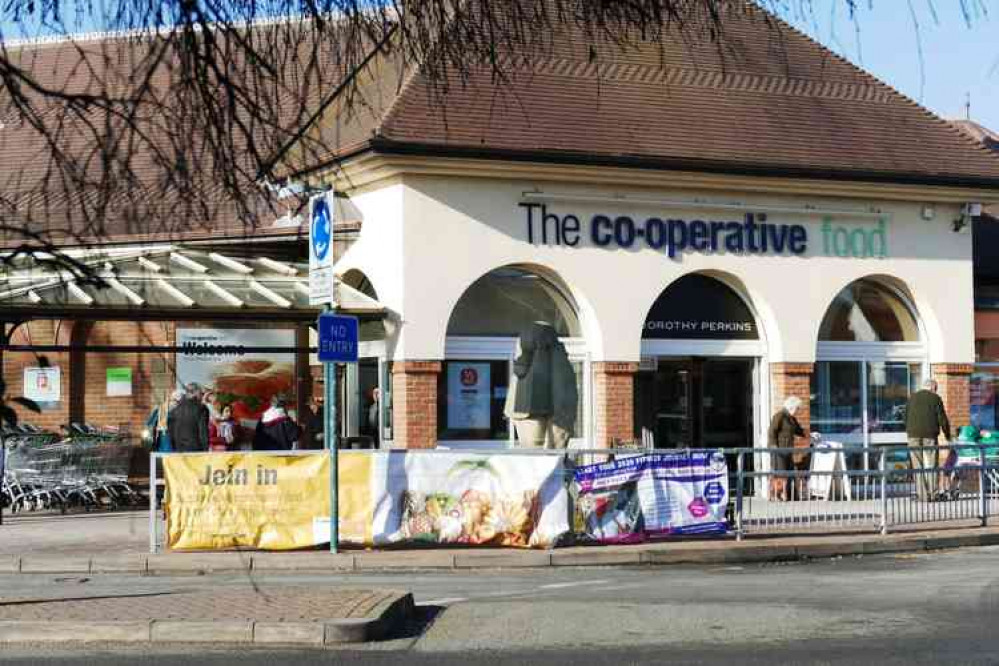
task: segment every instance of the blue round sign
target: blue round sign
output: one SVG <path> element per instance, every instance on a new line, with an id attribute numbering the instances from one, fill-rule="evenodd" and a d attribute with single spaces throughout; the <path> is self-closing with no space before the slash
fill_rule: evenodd
<path id="1" fill-rule="evenodd" d="M 311 237 L 312 251 L 314 255 L 319 261 L 323 261 L 328 253 L 331 246 L 332 226 L 330 212 L 326 199 L 323 198 L 316 201 L 314 205 L 311 226 Z"/>

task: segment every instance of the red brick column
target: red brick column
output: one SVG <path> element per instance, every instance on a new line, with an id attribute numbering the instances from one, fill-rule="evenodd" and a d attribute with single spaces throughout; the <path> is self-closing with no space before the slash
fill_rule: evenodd
<path id="1" fill-rule="evenodd" d="M 442 369 L 442 363 L 438 361 L 408 361 L 397 361 L 392 364 L 393 418 L 394 442 L 396 447 L 407 448 L 434 448 L 437 443 L 438 377 Z"/>
<path id="2" fill-rule="evenodd" d="M 959 427 L 970 424 L 970 376 L 973 371 L 973 364 L 939 363 L 932 365 L 932 376 L 938 383 L 938 393 L 943 401 L 954 435 Z"/>
<path id="3" fill-rule="evenodd" d="M 593 362 L 593 367 L 594 447 L 601 448 L 609 447 L 616 440 L 631 441 L 635 439 L 634 430 L 634 376 L 638 369 L 638 363 L 622 362 Z"/>
<path id="4" fill-rule="evenodd" d="M 813 364 L 807 363 L 778 362 L 770 364 L 771 380 L 771 412 L 774 413 L 783 406 L 784 401 L 791 396 L 797 396 L 801 401 L 801 405 L 796 412 L 795 416 L 804 430 L 808 433 L 810 425 L 810 410 L 811 376 L 813 372 Z M 771 415 L 767 415 L 768 422 Z"/>

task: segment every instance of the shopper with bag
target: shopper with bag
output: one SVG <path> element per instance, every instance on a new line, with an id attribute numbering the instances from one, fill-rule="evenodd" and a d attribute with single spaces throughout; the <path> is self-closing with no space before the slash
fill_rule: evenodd
<path id="1" fill-rule="evenodd" d="M 798 397 L 791 396 L 786 399 L 782 408 L 772 418 L 768 432 L 768 447 L 772 449 L 790 449 L 795 447 L 795 437 L 805 437 L 805 433 L 795 417 L 795 413 L 802 403 Z M 801 460 L 795 461 L 790 451 L 780 451 L 772 454 L 772 471 L 780 474 L 771 476 L 769 498 L 778 501 L 787 501 L 789 497 L 789 478 L 787 473 L 794 469 L 800 468 Z M 797 487 L 803 492 L 803 483 Z"/>

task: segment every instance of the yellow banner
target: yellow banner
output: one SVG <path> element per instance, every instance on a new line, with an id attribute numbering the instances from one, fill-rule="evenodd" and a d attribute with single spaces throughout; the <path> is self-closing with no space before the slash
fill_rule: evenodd
<path id="1" fill-rule="evenodd" d="M 261 453 L 235 453 L 165 456 L 163 460 L 167 491 L 164 506 L 167 518 L 168 547 L 177 550 L 215 550 L 241 547 L 268 550 L 287 550 L 315 546 L 329 541 L 329 455 L 325 451 L 312 454 L 284 456 Z M 339 458 L 339 503 L 341 534 L 344 541 L 370 542 L 373 503 L 370 491 L 370 456 L 360 453 L 340 453 Z"/>

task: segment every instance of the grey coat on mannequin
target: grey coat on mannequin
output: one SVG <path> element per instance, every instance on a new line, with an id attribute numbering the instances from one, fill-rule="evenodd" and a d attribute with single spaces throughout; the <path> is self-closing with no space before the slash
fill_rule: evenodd
<path id="1" fill-rule="evenodd" d="M 547 322 L 534 322 L 520 337 L 520 353 L 513 363 L 514 379 L 505 412 L 514 420 L 522 444 L 529 446 L 547 446 L 565 447 L 574 427 L 578 402 L 575 375 L 564 346 L 558 339 L 555 329 Z"/>

